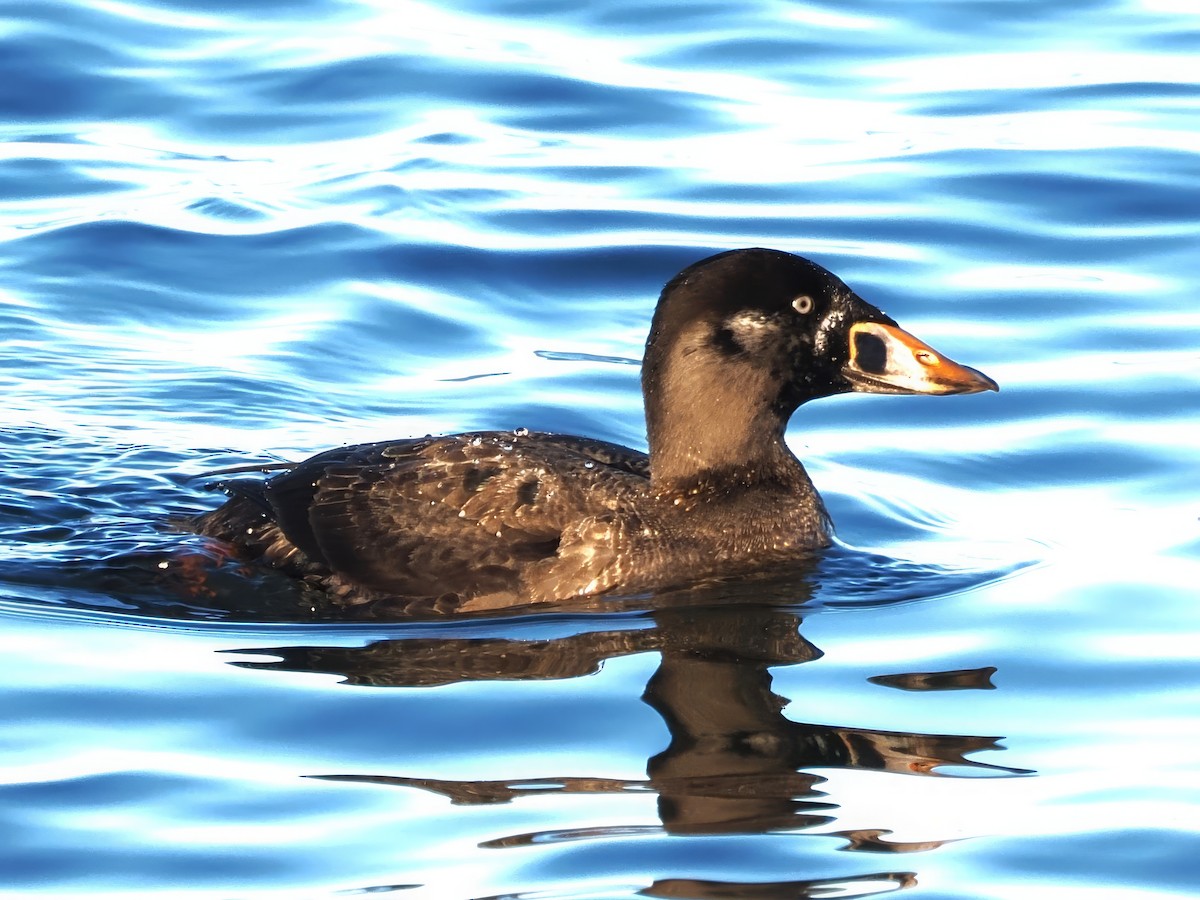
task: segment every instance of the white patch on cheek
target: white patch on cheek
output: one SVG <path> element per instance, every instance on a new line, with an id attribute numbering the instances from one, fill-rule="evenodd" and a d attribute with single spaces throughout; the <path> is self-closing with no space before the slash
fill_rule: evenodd
<path id="1" fill-rule="evenodd" d="M 778 332 L 778 323 L 775 318 L 764 313 L 752 311 L 742 311 L 727 319 L 725 325 L 741 347 L 752 352 L 761 348 L 770 342 Z"/>
<path id="2" fill-rule="evenodd" d="M 773 322 L 772 318 L 760 312 L 750 311 L 743 311 L 727 319 L 727 325 L 735 334 L 750 333 L 757 333 L 771 326 Z"/>

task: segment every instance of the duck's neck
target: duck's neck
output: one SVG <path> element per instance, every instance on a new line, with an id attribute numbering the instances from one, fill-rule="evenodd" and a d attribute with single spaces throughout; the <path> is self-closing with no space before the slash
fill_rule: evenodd
<path id="1" fill-rule="evenodd" d="M 786 421 L 766 403 L 754 401 L 763 395 L 762 386 L 746 384 L 744 378 L 706 383 L 704 391 L 690 390 L 667 377 L 645 391 L 651 480 L 657 490 L 666 490 L 731 477 L 744 484 L 754 482 L 788 484 L 807 480 L 802 467 L 783 441 Z"/>

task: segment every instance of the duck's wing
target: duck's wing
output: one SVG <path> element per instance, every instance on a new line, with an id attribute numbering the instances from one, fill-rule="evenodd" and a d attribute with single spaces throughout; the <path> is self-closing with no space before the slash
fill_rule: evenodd
<path id="1" fill-rule="evenodd" d="M 252 523 L 216 521 L 221 509 L 197 530 L 230 540 L 280 566 L 311 576 L 314 566 L 331 574 L 329 586 L 342 592 L 407 597 L 506 597 L 519 595 L 523 575 L 532 565 L 554 559 L 564 541 L 575 543 L 581 523 L 608 514 L 647 485 L 648 461 L 644 454 L 604 442 L 546 434 L 483 433 L 359 445 L 322 453 L 263 483 L 237 479 L 222 484 L 250 519 L 261 523 L 257 537 Z"/>

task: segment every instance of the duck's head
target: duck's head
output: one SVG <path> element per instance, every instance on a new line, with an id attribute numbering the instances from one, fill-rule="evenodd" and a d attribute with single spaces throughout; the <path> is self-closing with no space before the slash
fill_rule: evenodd
<path id="1" fill-rule="evenodd" d="M 954 362 L 900 328 L 893 319 L 859 297 L 830 271 L 802 257 L 768 249 L 743 249 L 717 254 L 686 268 L 667 284 L 659 299 L 647 343 L 642 375 L 654 477 L 684 477 L 706 469 L 753 464 L 773 443 L 782 446 L 783 427 L 799 405 L 811 399 L 848 392 L 947 395 L 999 390 L 995 382 L 979 371 Z"/>

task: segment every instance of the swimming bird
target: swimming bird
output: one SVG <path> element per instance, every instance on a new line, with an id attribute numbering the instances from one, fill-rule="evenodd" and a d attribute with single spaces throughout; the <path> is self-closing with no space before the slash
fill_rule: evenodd
<path id="1" fill-rule="evenodd" d="M 824 267 L 787 252 L 757 248 L 717 253 L 686 268 L 665 284 L 653 316 L 641 371 L 649 453 L 595 439 L 517 429 L 404 439 L 339 447 L 259 477 L 226 479 L 211 485 L 231 495 L 223 506 L 188 521 L 189 529 L 226 543 L 239 555 L 279 569 L 340 604 L 355 605 L 386 598 L 426 612 L 462 612 L 510 607 L 595 595 L 640 592 L 749 572 L 804 558 L 830 543 L 831 520 L 805 469 L 785 442 L 785 429 L 795 409 L 809 400 L 849 392 L 946 395 L 998 390 L 997 383 L 975 369 L 955 363 L 908 333 Z"/>

